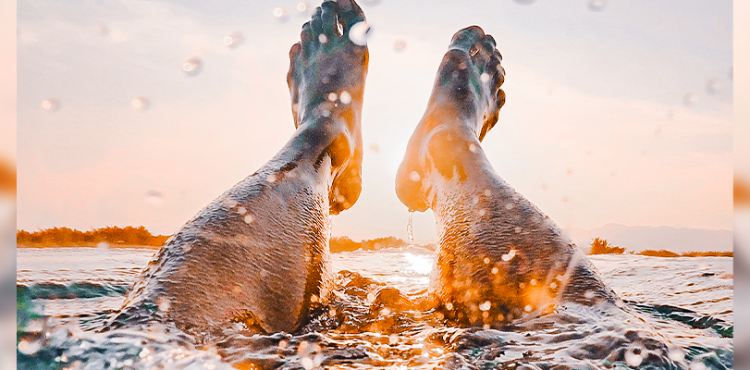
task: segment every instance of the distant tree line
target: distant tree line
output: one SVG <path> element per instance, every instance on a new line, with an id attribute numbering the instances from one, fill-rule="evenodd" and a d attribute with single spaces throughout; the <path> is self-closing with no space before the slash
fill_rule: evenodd
<path id="1" fill-rule="evenodd" d="M 733 257 L 733 252 L 721 252 L 717 251 L 699 252 L 690 252 L 678 253 L 662 249 L 663 250 L 646 250 L 636 253 L 633 251 L 629 251 L 629 254 L 633 254 L 657 257 Z M 605 239 L 595 238 L 591 245 L 591 250 L 589 254 L 593 255 L 608 254 L 623 254 L 626 250 L 624 247 L 614 246 Z"/>
<path id="2" fill-rule="evenodd" d="M 356 242 L 347 237 L 332 237 L 329 244 L 331 253 L 355 251 L 360 249 L 365 250 L 379 250 L 389 248 L 396 248 L 408 246 L 410 244 L 400 238 L 392 237 L 385 237 L 368 240 L 364 240 L 360 242 Z"/>
<path id="3" fill-rule="evenodd" d="M 115 226 L 99 228 L 85 232 L 65 227 L 57 227 L 31 232 L 23 230 L 17 231 L 17 244 L 28 245 L 63 246 L 93 244 L 104 242 L 111 244 L 155 246 L 161 246 L 171 236 L 159 235 L 152 235 L 144 226 L 134 227 L 129 226 L 122 228 Z"/>

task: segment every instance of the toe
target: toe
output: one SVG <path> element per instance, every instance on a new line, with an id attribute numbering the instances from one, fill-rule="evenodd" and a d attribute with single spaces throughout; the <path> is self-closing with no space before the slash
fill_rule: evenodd
<path id="1" fill-rule="evenodd" d="M 348 34 L 349 29 L 355 24 L 360 22 L 365 21 L 365 17 L 364 13 L 357 3 L 353 0 L 339 0 L 335 3 L 338 11 L 338 15 L 339 21 L 344 25 L 345 34 Z"/>
<path id="2" fill-rule="evenodd" d="M 323 33 L 322 21 L 321 16 L 322 11 L 321 7 L 317 7 L 314 13 L 310 22 L 311 22 L 311 27 L 313 39 L 315 39 L 319 34 Z"/>
<path id="3" fill-rule="evenodd" d="M 300 39 L 303 44 L 305 44 L 313 40 L 313 33 L 311 27 L 311 22 L 309 21 L 305 23 L 304 22 L 300 35 Z"/>
<path id="4" fill-rule="evenodd" d="M 337 18 L 335 8 L 335 3 L 332 1 L 326 1 L 321 4 L 321 20 L 322 32 L 329 37 L 332 37 L 336 32 Z"/>
<path id="5" fill-rule="evenodd" d="M 480 27 L 476 26 L 471 26 L 458 31 L 455 33 L 451 41 L 451 48 L 458 48 L 467 52 L 469 52 L 474 45 L 484 36 L 484 31 Z"/>

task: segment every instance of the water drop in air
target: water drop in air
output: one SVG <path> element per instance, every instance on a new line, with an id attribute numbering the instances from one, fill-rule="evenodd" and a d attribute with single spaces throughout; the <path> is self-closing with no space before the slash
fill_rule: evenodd
<path id="1" fill-rule="evenodd" d="M 131 101 L 131 105 L 134 109 L 143 111 L 147 110 L 150 106 L 150 102 L 148 98 L 144 97 L 137 97 Z"/>
<path id="2" fill-rule="evenodd" d="M 402 38 L 399 38 L 394 41 L 393 47 L 396 52 L 400 52 L 404 50 L 406 46 L 406 40 Z"/>
<path id="3" fill-rule="evenodd" d="M 683 99 L 683 102 L 685 106 L 690 107 L 694 106 L 697 102 L 698 98 L 697 94 L 691 92 L 691 93 L 686 94 Z"/>
<path id="4" fill-rule="evenodd" d="M 361 46 L 365 46 L 367 43 L 367 41 L 371 34 L 371 27 L 364 21 L 355 24 L 350 28 L 349 33 L 349 39 L 355 44 Z"/>
<path id="5" fill-rule="evenodd" d="M 375 153 L 379 153 L 379 151 L 380 149 L 378 144 L 376 143 L 371 143 L 369 147 L 370 150 Z"/>
<path id="6" fill-rule="evenodd" d="M 58 99 L 56 98 L 49 98 L 45 100 L 41 103 L 42 110 L 43 109 L 47 111 L 56 111 L 60 108 L 60 103 Z"/>
<path id="7" fill-rule="evenodd" d="M 158 206 L 162 204 L 164 200 L 164 195 L 160 192 L 155 190 L 151 190 L 146 192 L 146 200 L 151 204 L 155 206 Z"/>
<path id="8" fill-rule="evenodd" d="M 188 76 L 196 76 L 200 71 L 202 66 L 202 62 L 199 58 L 195 57 L 187 60 L 183 63 L 182 68 L 183 72 Z"/>
<path id="9" fill-rule="evenodd" d="M 351 95 L 346 91 L 342 91 L 340 95 L 339 100 L 344 104 L 349 104 L 351 101 Z"/>
<path id="10" fill-rule="evenodd" d="M 274 18 L 278 21 L 280 22 L 284 22 L 288 19 L 289 15 L 287 9 L 284 7 L 276 7 L 278 8 L 274 8 L 273 13 Z"/>
<path id="11" fill-rule="evenodd" d="M 530 5 L 537 1 L 535 0 L 513 0 L 518 4 L 525 5 Z"/>
<path id="12" fill-rule="evenodd" d="M 361 3 L 369 6 L 376 5 L 380 4 L 382 0 L 360 0 L 359 2 Z"/>
<path id="13" fill-rule="evenodd" d="M 328 39 L 326 35 L 324 34 L 320 34 L 318 37 L 318 41 L 322 44 L 326 44 L 328 41 Z"/>
<path id="14" fill-rule="evenodd" d="M 97 29 L 97 33 L 102 37 L 104 37 L 108 36 L 109 33 L 109 29 L 105 23 L 99 23 L 96 28 Z"/>
<path id="15" fill-rule="evenodd" d="M 591 11 L 599 12 L 604 10 L 606 6 L 606 1 L 604 0 L 589 0 L 588 3 L 588 9 Z"/>
<path id="16" fill-rule="evenodd" d="M 298 14 L 304 16 L 308 15 L 311 8 L 309 4 L 308 3 L 303 1 L 304 2 L 298 2 L 295 8 L 297 10 Z"/>
<path id="17" fill-rule="evenodd" d="M 239 46 L 244 42 L 244 38 L 242 34 L 238 32 L 236 32 L 229 35 L 225 36 L 223 40 L 223 44 L 227 47 L 231 49 L 233 49 Z"/>
<path id="18" fill-rule="evenodd" d="M 714 77 L 712 77 L 707 81 L 706 86 L 705 88 L 707 93 L 713 95 L 717 93 L 721 90 L 721 82 L 718 78 Z"/>

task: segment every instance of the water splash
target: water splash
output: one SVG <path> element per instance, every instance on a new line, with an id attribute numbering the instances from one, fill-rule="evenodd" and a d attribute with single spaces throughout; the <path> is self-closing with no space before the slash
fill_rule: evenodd
<path id="1" fill-rule="evenodd" d="M 414 211 L 410 210 L 409 213 L 409 218 L 407 226 L 407 233 L 408 241 L 412 244 L 414 240 L 413 231 L 413 219 Z"/>

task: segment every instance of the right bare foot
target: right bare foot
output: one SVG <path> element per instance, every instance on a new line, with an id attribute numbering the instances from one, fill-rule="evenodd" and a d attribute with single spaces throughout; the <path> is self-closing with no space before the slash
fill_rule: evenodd
<path id="1" fill-rule="evenodd" d="M 368 50 L 366 46 L 356 44 L 349 38 L 352 27 L 365 20 L 364 13 L 353 0 L 339 0 L 335 1 L 325 1 L 316 10 L 311 20 L 302 26 L 301 41 L 292 46 L 290 53 L 290 68 L 287 79 L 291 95 L 293 113 L 296 126 L 322 133 L 332 140 L 324 140 L 332 160 L 335 173 L 330 200 L 332 214 L 336 214 L 350 207 L 356 202 L 361 190 L 361 172 L 362 146 L 360 122 L 364 85 L 368 62 Z"/>

